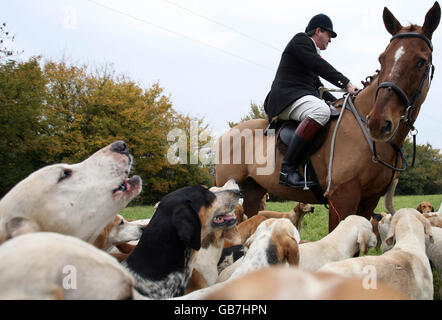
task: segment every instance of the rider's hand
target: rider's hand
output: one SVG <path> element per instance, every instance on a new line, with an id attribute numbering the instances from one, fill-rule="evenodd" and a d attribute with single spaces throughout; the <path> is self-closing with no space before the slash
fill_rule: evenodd
<path id="1" fill-rule="evenodd" d="M 359 89 L 359 88 L 355 86 L 350 82 L 349 82 L 346 87 L 347 92 L 351 94 L 355 94 Z"/>

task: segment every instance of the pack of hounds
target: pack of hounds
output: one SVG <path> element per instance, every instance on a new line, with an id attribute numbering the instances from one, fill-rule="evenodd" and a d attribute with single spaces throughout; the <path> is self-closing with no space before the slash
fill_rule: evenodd
<path id="1" fill-rule="evenodd" d="M 125 143 L 118 140 L 98 151 L 81 163 L 51 165 L 34 172 L 11 189 L 0 201 L 0 299 L 206 299 L 210 300 L 321 299 L 434 299 L 432 266 L 442 276 L 442 213 L 425 201 L 416 208 L 403 208 L 395 212 L 374 214 L 370 221 L 360 216 L 350 215 L 323 239 L 311 242 L 302 240 L 299 233 L 304 215 L 314 213 L 314 206 L 300 202 L 289 212 L 266 211 L 267 194 L 262 200 L 261 212 L 251 217 L 244 216 L 240 188 L 233 179 L 221 187 L 188 186 L 169 193 L 160 200 L 151 219 L 128 221 L 118 214 L 141 192 L 142 178 L 129 175 L 133 160 Z M 382 248 L 382 255 L 365 255 L 370 247 Z"/>

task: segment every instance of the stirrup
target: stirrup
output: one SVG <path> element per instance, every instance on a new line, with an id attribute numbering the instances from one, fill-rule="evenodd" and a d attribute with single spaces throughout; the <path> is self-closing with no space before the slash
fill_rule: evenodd
<path id="1" fill-rule="evenodd" d="M 309 186 L 307 184 L 307 174 L 306 176 L 307 168 L 307 163 L 305 163 L 304 170 L 304 186 L 303 190 L 310 190 Z"/>

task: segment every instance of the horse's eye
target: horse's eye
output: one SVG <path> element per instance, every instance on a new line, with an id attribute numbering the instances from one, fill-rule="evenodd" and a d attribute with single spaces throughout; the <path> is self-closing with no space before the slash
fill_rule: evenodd
<path id="1" fill-rule="evenodd" d="M 426 64 L 426 60 L 424 59 L 419 59 L 418 64 L 417 62 L 417 67 L 418 69 L 422 69 L 425 65 Z"/>
<path id="2" fill-rule="evenodd" d="M 72 174 L 72 170 L 70 169 L 64 169 L 61 174 L 58 181 L 59 182 L 70 177 Z"/>
<path id="3" fill-rule="evenodd" d="M 385 57 L 385 53 L 386 52 L 382 53 L 378 56 L 378 60 L 381 65 L 384 57 Z"/>

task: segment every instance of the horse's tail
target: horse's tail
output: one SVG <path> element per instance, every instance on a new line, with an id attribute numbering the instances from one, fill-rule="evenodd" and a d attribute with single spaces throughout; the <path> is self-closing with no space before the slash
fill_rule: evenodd
<path id="1" fill-rule="evenodd" d="M 393 198 L 398 181 L 398 178 L 395 178 L 391 183 L 387 190 L 387 191 L 384 197 L 384 206 L 387 210 L 387 211 L 393 215 L 394 215 L 395 211 L 393 204 Z"/>

